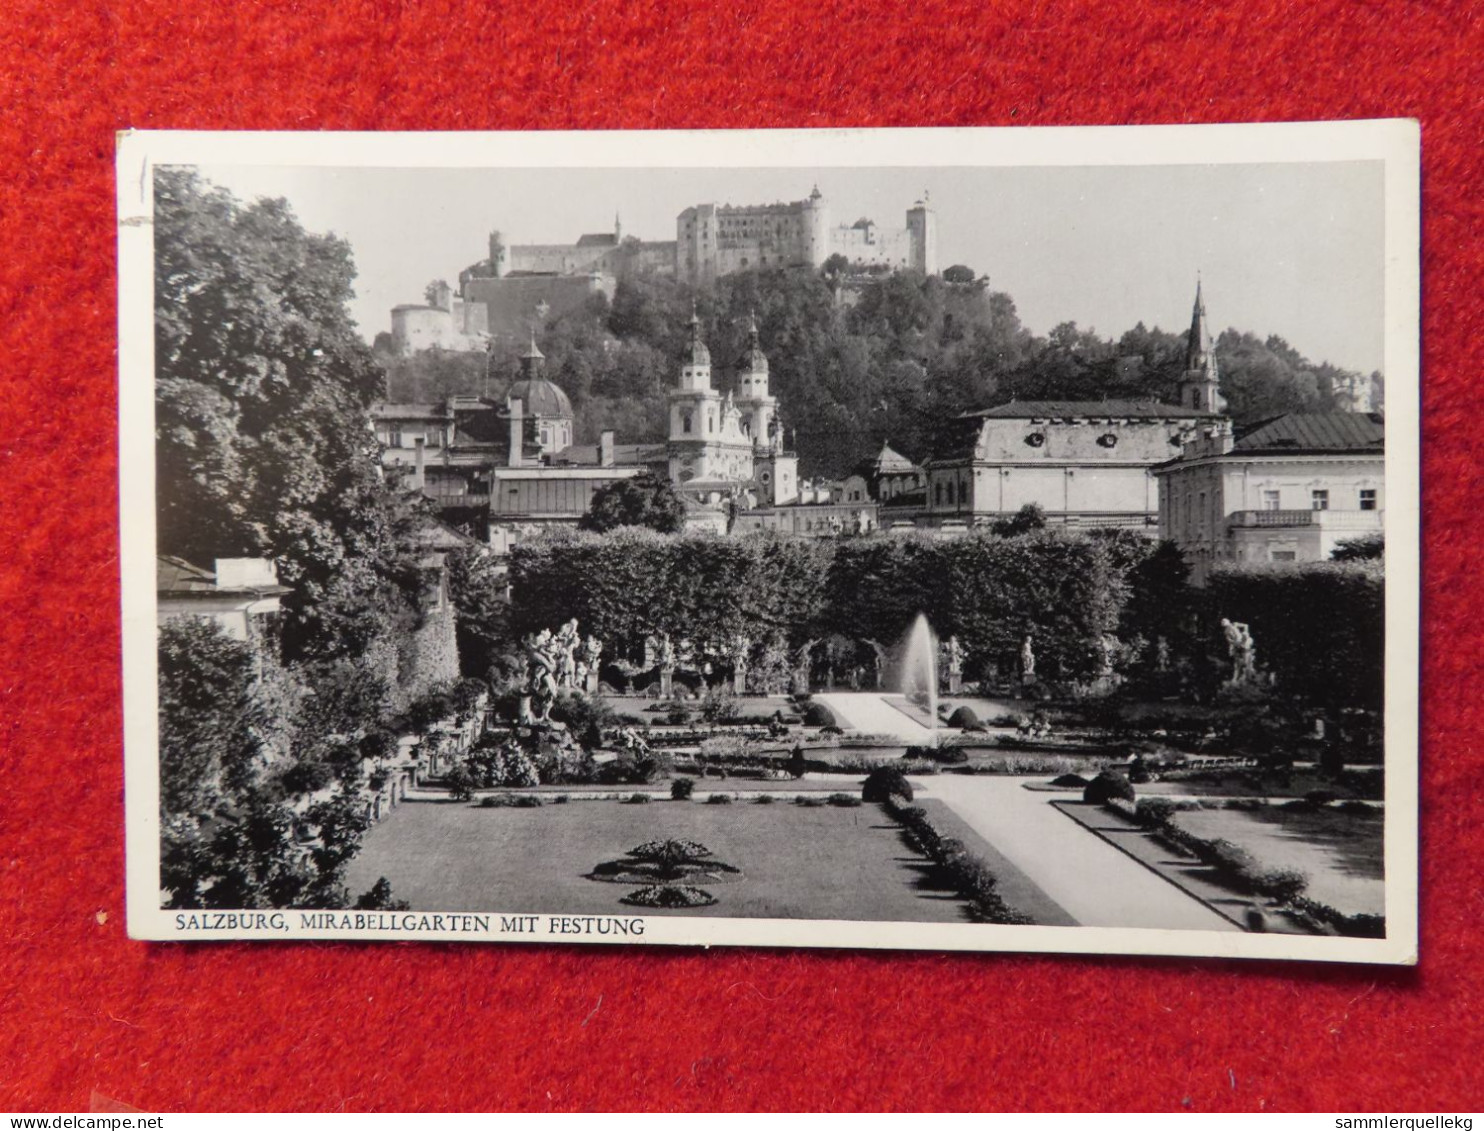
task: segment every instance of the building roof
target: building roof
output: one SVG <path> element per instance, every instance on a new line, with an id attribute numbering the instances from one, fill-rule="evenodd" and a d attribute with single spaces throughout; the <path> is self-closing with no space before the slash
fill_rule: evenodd
<path id="1" fill-rule="evenodd" d="M 578 240 L 576 246 L 581 248 L 598 247 L 616 247 L 619 241 L 615 233 L 610 232 L 606 233 L 590 233 L 581 235 Z"/>
<path id="2" fill-rule="evenodd" d="M 174 593 L 216 591 L 215 576 L 213 572 L 193 565 L 179 558 L 170 556 L 158 556 L 157 561 L 157 591 L 161 593 Z"/>
<path id="3" fill-rule="evenodd" d="M 1384 451 L 1384 418 L 1376 413 L 1329 412 L 1325 413 L 1290 413 L 1249 424 L 1235 431 L 1233 451 Z"/>
<path id="4" fill-rule="evenodd" d="M 908 473 L 914 472 L 919 469 L 907 458 L 894 450 L 887 444 L 883 444 L 881 451 L 870 465 L 872 470 L 877 474 Z"/>
<path id="5" fill-rule="evenodd" d="M 571 418 L 573 414 L 571 402 L 567 395 L 559 386 L 544 378 L 521 379 L 512 384 L 506 400 L 517 399 L 522 401 L 524 414 L 530 416 Z"/>
<path id="6" fill-rule="evenodd" d="M 965 418 L 1014 419 L 1049 418 L 1095 418 L 1191 419 L 1214 417 L 1213 413 L 1152 400 L 1050 401 L 1012 401 L 1005 404 L 961 414 Z"/>
<path id="7" fill-rule="evenodd" d="M 614 447 L 614 466 L 619 468 L 651 465 L 666 460 L 666 453 L 664 444 L 616 443 Z M 553 466 L 597 467 L 600 462 L 599 445 L 571 445 L 552 455 L 551 460 Z"/>
<path id="8" fill-rule="evenodd" d="M 287 587 L 277 584 L 238 586 L 219 586 L 215 573 L 174 556 L 157 555 L 157 592 L 175 597 L 234 594 L 251 594 L 259 596 L 283 595 L 293 591 Z"/>
<path id="9" fill-rule="evenodd" d="M 370 413 L 374 420 L 447 420 L 449 413 L 443 404 L 381 402 L 371 406 Z"/>

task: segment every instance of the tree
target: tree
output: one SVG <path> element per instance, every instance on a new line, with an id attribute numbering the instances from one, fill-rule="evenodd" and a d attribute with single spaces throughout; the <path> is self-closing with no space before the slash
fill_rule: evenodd
<path id="1" fill-rule="evenodd" d="M 430 306 L 439 306 L 439 300 L 443 293 L 449 290 L 447 282 L 440 277 L 428 283 L 424 290 L 425 303 Z"/>
<path id="2" fill-rule="evenodd" d="M 1376 532 L 1356 536 L 1338 541 L 1330 556 L 1331 561 L 1341 562 L 1383 559 L 1385 544 L 1384 533 Z"/>
<path id="3" fill-rule="evenodd" d="M 943 270 L 941 276 L 944 282 L 953 285 L 969 285 L 976 283 L 977 277 L 972 268 L 961 264 L 955 264 Z"/>
<path id="4" fill-rule="evenodd" d="M 685 514 L 684 503 L 668 481 L 646 471 L 637 476 L 609 484 L 595 492 L 587 512 L 578 523 L 580 529 L 602 533 L 622 526 L 642 526 L 664 533 L 675 533 L 683 528 Z"/>
<path id="5" fill-rule="evenodd" d="M 1012 537 L 1044 529 L 1046 525 L 1045 511 L 1038 503 L 1027 503 L 1020 508 L 1015 515 L 1008 519 L 996 521 L 991 528 L 995 535 Z"/>
<path id="6" fill-rule="evenodd" d="M 376 445 L 365 423 L 369 406 L 382 396 L 382 378 L 348 311 L 355 272 L 349 247 L 342 239 L 305 232 L 284 200 L 259 200 L 246 205 L 187 170 L 166 167 L 156 171 L 156 391 L 158 539 L 160 551 L 203 563 L 228 556 L 267 556 L 278 561 L 281 580 L 293 590 L 284 603 L 290 615 L 284 637 L 292 655 L 364 653 L 398 603 L 394 578 L 400 553 Z"/>

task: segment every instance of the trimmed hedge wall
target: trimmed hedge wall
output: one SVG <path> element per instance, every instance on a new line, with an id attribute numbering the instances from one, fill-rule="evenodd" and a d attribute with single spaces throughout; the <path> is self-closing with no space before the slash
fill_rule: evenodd
<path id="1" fill-rule="evenodd" d="M 1320 703 L 1381 709 L 1384 684 L 1384 565 L 1380 561 L 1228 566 L 1212 572 L 1207 589 L 1211 617 L 1248 623 L 1254 641 L 1259 668 L 1272 672 L 1282 693 L 1300 695 Z"/>
<path id="2" fill-rule="evenodd" d="M 510 630 L 517 638 L 577 617 L 584 633 L 597 634 L 613 656 L 639 648 L 646 636 L 663 632 L 723 651 L 736 638 L 746 636 L 759 652 L 770 645 L 792 648 L 836 634 L 855 640 L 897 641 L 920 611 L 925 612 L 940 636 L 957 635 L 968 653 L 970 670 L 992 660 L 1013 668 L 1025 634 L 1034 635 L 1041 672 L 1049 678 L 1085 678 L 1098 671 L 1101 635 L 1115 631 L 1127 596 L 1128 553 L 1115 553 L 1107 540 L 1057 529 L 1010 537 L 978 532 L 947 540 L 915 534 L 814 541 L 766 534 L 735 538 L 664 535 L 626 528 L 606 535 L 564 533 L 515 547 L 510 560 Z"/>

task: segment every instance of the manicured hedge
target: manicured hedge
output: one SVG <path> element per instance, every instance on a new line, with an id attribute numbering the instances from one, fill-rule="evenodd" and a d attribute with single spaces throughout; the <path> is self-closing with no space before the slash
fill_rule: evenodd
<path id="1" fill-rule="evenodd" d="M 836 635 L 854 641 L 896 642 L 921 612 L 941 636 L 957 635 L 968 656 L 965 671 L 981 670 L 989 661 L 1013 671 L 1024 636 L 1033 635 L 1040 672 L 1047 678 L 1085 679 L 1096 671 L 1102 659 L 1100 638 L 1115 631 L 1128 596 L 1129 555 L 1103 539 L 1051 529 L 1011 538 L 978 532 L 947 540 L 914 534 L 811 541 L 764 534 L 735 538 L 664 535 L 626 528 L 607 535 L 565 534 L 521 544 L 511 554 L 510 630 L 515 638 L 577 618 L 583 631 L 603 639 L 609 656 L 634 654 L 647 636 L 664 632 L 722 653 L 740 636 L 752 643 L 751 664 L 793 664 L 800 646 Z"/>
<path id="2" fill-rule="evenodd" d="M 944 836 L 933 826 L 924 809 L 903 804 L 898 797 L 891 796 L 882 805 L 900 824 L 913 845 L 942 868 L 954 888 L 973 908 L 981 922 L 1001 924 L 1030 924 L 1032 920 L 1007 905 L 997 892 L 997 877 L 984 861 L 972 853 L 958 840 Z"/>
<path id="3" fill-rule="evenodd" d="M 1384 566 L 1381 560 L 1230 567 L 1214 570 L 1207 587 L 1208 615 L 1214 625 L 1219 617 L 1249 624 L 1259 670 L 1272 673 L 1282 694 L 1303 696 L 1322 703 L 1381 709 L 1384 681 Z"/>

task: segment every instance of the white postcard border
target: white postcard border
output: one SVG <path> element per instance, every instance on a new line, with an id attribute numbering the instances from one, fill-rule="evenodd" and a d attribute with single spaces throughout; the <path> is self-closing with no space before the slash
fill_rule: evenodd
<path id="1" fill-rule="evenodd" d="M 315 939 L 612 943 L 656 945 L 869 948 L 1231 957 L 1398 964 L 1417 962 L 1418 681 L 1420 649 L 1420 386 L 1419 366 L 1420 130 L 1415 120 L 1111 127 L 743 131 L 662 131 L 462 133 L 316 133 L 123 131 L 118 135 L 120 556 L 122 599 L 128 934 L 140 940 Z M 160 909 L 155 574 L 152 168 L 167 164 L 441 168 L 700 167 L 1125 166 L 1357 161 L 1385 162 L 1385 370 L 1387 381 L 1386 785 L 1385 848 L 1387 937 L 1380 940 L 1144 929 L 653 916 L 534 916 L 537 930 L 505 930 L 503 920 L 528 917 L 517 909 L 503 913 L 427 912 L 336 912 L 380 917 L 356 926 L 304 926 L 299 911 L 266 912 L 262 927 L 190 923 L 189 918 L 233 914 Z M 597 935 L 563 930 L 562 919 L 617 919 L 641 924 L 642 935 Z M 493 921 L 487 929 L 465 922 L 473 916 Z"/>

